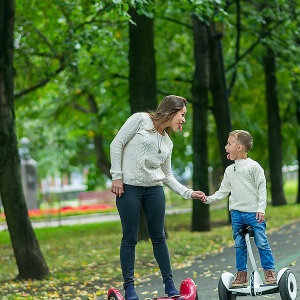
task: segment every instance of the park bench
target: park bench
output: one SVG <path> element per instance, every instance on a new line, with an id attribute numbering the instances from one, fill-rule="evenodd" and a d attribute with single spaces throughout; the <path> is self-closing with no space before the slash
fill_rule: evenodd
<path id="1" fill-rule="evenodd" d="M 116 196 L 109 190 L 105 190 L 101 191 L 90 191 L 80 192 L 78 195 L 79 202 L 80 206 L 84 205 L 103 204 L 111 204 L 111 205 L 115 204 L 115 198 Z"/>

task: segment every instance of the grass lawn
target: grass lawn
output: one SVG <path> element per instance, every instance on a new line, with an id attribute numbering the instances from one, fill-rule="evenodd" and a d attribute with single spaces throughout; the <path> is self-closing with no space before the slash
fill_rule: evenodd
<path id="1" fill-rule="evenodd" d="M 1 264 L 0 273 L 0 299 L 4 300 L 9 299 L 97 299 L 98 296 L 106 294 L 108 289 L 113 286 L 120 287 L 122 283 L 121 272 L 119 265 L 119 247 L 121 235 L 121 228 L 119 222 L 93 224 L 52 228 L 34 229 L 51 273 L 46 279 L 39 281 L 26 281 L 22 282 L 14 280 L 18 273 L 8 233 L 7 231 L 0 232 L 0 260 Z M 191 213 L 166 216 L 166 225 L 169 237 L 168 242 L 173 269 L 182 268 L 197 257 L 217 252 L 221 252 L 225 246 L 232 246 L 231 227 L 227 224 L 228 212 L 226 208 L 211 210 L 212 231 L 208 232 L 190 232 Z M 278 207 L 268 206 L 266 216 L 268 228 L 273 230 L 277 227 L 300 218 L 300 205 L 291 204 L 295 199 L 295 189 L 291 188 L 293 193 L 289 194 L 289 205 Z M 137 247 L 136 266 L 136 278 L 142 281 L 147 275 L 159 272 L 153 256 L 151 242 L 140 242 Z M 172 206 L 178 200 L 172 200 Z"/>

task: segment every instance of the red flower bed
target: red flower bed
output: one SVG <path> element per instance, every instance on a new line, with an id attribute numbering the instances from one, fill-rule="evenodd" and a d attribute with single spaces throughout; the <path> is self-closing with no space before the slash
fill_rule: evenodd
<path id="1" fill-rule="evenodd" d="M 111 211 L 115 208 L 115 205 L 111 204 L 100 204 L 98 205 L 85 205 L 76 207 L 70 206 L 65 206 L 58 209 L 32 209 L 28 211 L 29 216 L 32 217 L 41 217 L 45 215 L 49 215 L 66 214 L 71 215 L 72 213 L 76 214 L 80 214 L 80 213 L 84 214 L 87 213 Z M 4 213 L 0 213 L 0 217 L 6 218 Z"/>

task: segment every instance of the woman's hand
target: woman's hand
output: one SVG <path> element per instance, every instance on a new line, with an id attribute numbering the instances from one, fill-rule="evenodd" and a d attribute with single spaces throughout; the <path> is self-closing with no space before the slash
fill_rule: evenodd
<path id="1" fill-rule="evenodd" d="M 117 179 L 119 180 L 113 180 L 112 182 L 112 186 L 111 191 L 115 194 L 117 195 L 115 196 L 121 197 L 124 192 L 123 187 L 123 183 L 122 179 Z"/>
<path id="2" fill-rule="evenodd" d="M 192 194 L 192 199 L 198 199 L 202 201 L 202 202 L 206 202 L 207 200 L 207 198 L 204 192 L 200 191 L 194 191 Z"/>

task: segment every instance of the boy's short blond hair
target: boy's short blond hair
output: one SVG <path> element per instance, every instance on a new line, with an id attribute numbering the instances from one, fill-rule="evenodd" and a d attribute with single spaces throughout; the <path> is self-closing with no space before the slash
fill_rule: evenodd
<path id="1" fill-rule="evenodd" d="M 248 131 L 242 130 L 234 130 L 229 133 L 229 136 L 233 136 L 244 146 L 245 146 L 247 152 L 252 148 L 253 144 L 253 139 L 251 135 Z"/>

